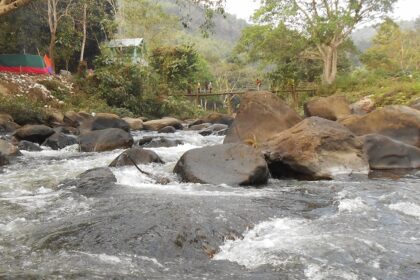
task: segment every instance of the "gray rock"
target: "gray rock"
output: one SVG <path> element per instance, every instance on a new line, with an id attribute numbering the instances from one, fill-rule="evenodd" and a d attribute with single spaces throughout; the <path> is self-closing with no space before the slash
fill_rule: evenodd
<path id="1" fill-rule="evenodd" d="M 90 196 L 97 194 L 99 194 L 113 186 L 118 181 L 112 172 L 107 166 L 103 168 L 97 168 L 89 170 L 83 173 L 78 176 L 73 180 L 67 180 L 61 183 L 60 187 L 63 188 L 70 187 L 74 187 L 77 192 L 83 195 Z"/>
<path id="2" fill-rule="evenodd" d="M 418 148 L 390 138 L 382 135 L 374 134 L 363 136 L 364 142 L 364 151 L 368 157 L 370 168 L 373 170 L 400 169 L 413 169 L 420 168 L 420 149 Z"/>
<path id="3" fill-rule="evenodd" d="M 76 137 L 75 136 L 67 135 L 63 133 L 54 133 L 54 134 L 47 138 L 42 145 L 47 146 L 53 149 L 53 150 L 57 150 L 62 149 L 68 146 L 77 144 L 78 142 Z"/>
<path id="4" fill-rule="evenodd" d="M 130 148 L 133 143 L 133 139 L 131 135 L 122 129 L 114 128 L 109 129 L 99 130 L 93 131 L 83 134 L 79 136 L 79 142 L 81 150 L 85 152 L 95 152 L 110 151 L 116 149 L 123 149 Z"/>
<path id="5" fill-rule="evenodd" d="M 186 152 L 181 158 L 176 165 L 174 171 L 180 176 L 183 181 L 195 183 L 213 184 L 217 185 L 222 184 L 226 184 L 234 186 L 241 185 L 243 186 L 252 185 L 256 186 L 266 184 L 268 180 L 269 173 L 266 161 L 260 152 L 244 144 L 226 144 L 194 149 Z"/>
<path id="6" fill-rule="evenodd" d="M 22 155 L 18 148 L 14 145 L 5 140 L 0 139 L 0 153 L 7 157 L 11 157 L 20 156 Z"/>
<path id="7" fill-rule="evenodd" d="M 141 139 L 140 139 L 138 143 L 139 146 L 147 148 L 151 148 L 168 147 L 175 147 L 183 144 L 183 142 L 179 140 L 175 140 L 169 139 L 162 137 L 145 137 Z"/>
<path id="8" fill-rule="evenodd" d="M 111 167 L 130 166 L 134 165 L 133 161 L 137 164 L 163 163 L 163 162 L 158 155 L 154 152 L 153 151 L 147 150 L 140 148 L 135 147 L 129 149 L 125 151 L 116 158 L 109 166 Z"/>
<path id="9" fill-rule="evenodd" d="M 170 126 L 166 126 L 166 127 L 159 129 L 158 133 L 175 133 L 176 131 L 176 129 L 174 127 Z"/>
<path id="10" fill-rule="evenodd" d="M 38 144 L 24 140 L 23 140 L 19 142 L 18 147 L 20 150 L 33 151 L 42 151 L 41 147 Z"/>
<path id="11" fill-rule="evenodd" d="M 218 135 L 224 135 L 226 132 L 228 128 L 228 126 L 224 124 L 214 124 L 199 132 L 200 135 L 204 136 L 213 135 L 211 134 Z M 218 134 L 221 133 L 223 134 Z"/>
<path id="12" fill-rule="evenodd" d="M 131 131 L 130 130 L 130 126 L 127 122 L 120 118 L 111 114 L 101 114 L 91 119 L 86 120 L 82 123 L 79 128 L 81 132 L 86 132 L 91 131 L 102 130 L 112 128 L 116 128 L 121 129 L 127 132 Z"/>

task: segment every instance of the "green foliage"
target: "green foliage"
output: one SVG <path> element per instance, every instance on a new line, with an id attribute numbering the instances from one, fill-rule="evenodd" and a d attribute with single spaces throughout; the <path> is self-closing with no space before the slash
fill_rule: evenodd
<path id="1" fill-rule="evenodd" d="M 199 78 L 208 77 L 209 75 L 205 61 L 201 59 L 195 49 L 190 45 L 173 46 L 169 46 L 157 48 L 152 51 L 150 58 L 150 65 L 156 72 L 159 76 L 159 89 L 161 93 L 185 92 L 192 89 Z"/>
<path id="2" fill-rule="evenodd" d="M 69 90 L 61 83 L 56 80 L 40 80 L 42 81 L 38 81 L 38 83 L 43 85 L 50 91 L 52 95 L 60 100 L 65 100 L 70 94 Z"/>
<path id="3" fill-rule="evenodd" d="M 5 113 L 11 115 L 15 122 L 19 124 L 42 123 L 46 120 L 46 115 L 42 104 L 38 102 L 32 100 L 24 96 L 11 96 L 13 97 L 0 96 L 0 112 Z"/>
<path id="4" fill-rule="evenodd" d="M 420 28 L 413 30 L 402 31 L 398 25 L 390 19 L 386 19 L 379 27 L 377 35 L 374 37 L 372 46 L 362 55 L 361 60 L 369 69 L 377 71 L 382 71 L 385 73 L 394 74 L 399 72 L 400 74 L 408 74 L 420 70 L 420 55 L 419 51 L 420 45 Z"/>

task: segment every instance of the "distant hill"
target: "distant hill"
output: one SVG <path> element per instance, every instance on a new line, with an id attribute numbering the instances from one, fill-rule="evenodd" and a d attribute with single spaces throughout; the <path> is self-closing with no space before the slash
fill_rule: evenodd
<path id="1" fill-rule="evenodd" d="M 377 32 L 376 30 L 376 26 L 370 26 L 368 27 L 364 27 L 356 30 L 352 33 L 351 38 L 358 49 L 363 52 L 371 46 L 373 37 L 375 36 Z M 401 21 L 397 22 L 402 29 L 406 30 L 415 28 L 415 21 L 413 20 L 411 21 Z"/>
<path id="2" fill-rule="evenodd" d="M 210 37 L 219 40 L 234 44 L 238 41 L 241 35 L 242 30 L 248 25 L 246 21 L 242 19 L 238 19 L 236 16 L 229 14 L 225 14 L 224 16 L 220 15 L 216 15 L 214 18 L 214 26 L 210 32 Z M 177 4 L 177 0 L 160 0 L 159 3 L 167 13 L 182 17 L 188 16 L 190 19 L 188 22 L 188 27 L 184 30 L 188 33 L 193 34 L 200 34 L 200 27 L 204 21 L 204 17 L 203 10 L 199 7 L 186 4 L 187 10 L 183 9 Z"/>

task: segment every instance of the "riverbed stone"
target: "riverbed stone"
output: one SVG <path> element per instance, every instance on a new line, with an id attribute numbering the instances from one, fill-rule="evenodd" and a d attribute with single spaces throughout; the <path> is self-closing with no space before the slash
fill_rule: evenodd
<path id="1" fill-rule="evenodd" d="M 203 124 L 198 124 L 189 126 L 187 130 L 194 131 L 200 131 L 205 129 L 212 125 L 211 123 L 201 123 Z"/>
<path id="2" fill-rule="evenodd" d="M 7 157 L 21 156 L 22 155 L 18 148 L 14 145 L 5 140 L 1 139 L 0 140 L 0 153 Z"/>
<path id="3" fill-rule="evenodd" d="M 106 167 L 97 168 L 91 169 L 79 175 L 73 180 L 66 180 L 60 184 L 61 188 L 71 187 L 77 192 L 83 195 L 88 196 L 98 195 L 109 189 L 114 186 L 117 181 L 116 177 L 112 172 L 110 168 Z"/>
<path id="4" fill-rule="evenodd" d="M 402 169 L 415 169 L 420 168 L 420 149 L 414 146 L 409 145 L 382 135 L 373 134 L 363 136 L 364 144 L 364 151 L 366 154 L 369 161 L 370 168 L 373 170 Z"/>
<path id="5" fill-rule="evenodd" d="M 117 149 L 123 149 L 130 148 L 133 143 L 133 139 L 131 135 L 125 131 L 121 129 L 117 128 L 108 128 L 110 129 L 97 130 L 85 133 L 79 136 L 79 142 L 81 151 L 86 152 L 96 152 L 109 151 Z"/>
<path id="6" fill-rule="evenodd" d="M 307 117 L 315 116 L 323 118 L 330 120 L 335 121 L 340 118 L 351 114 L 350 105 L 345 96 L 337 95 L 333 95 L 326 97 L 316 97 L 304 105 L 304 110 L 306 118 Z"/>
<path id="7" fill-rule="evenodd" d="M 369 167 L 362 150 L 363 146 L 362 140 L 358 139 L 350 130 L 336 122 L 318 117 L 310 117 L 295 126 L 276 135 L 267 141 L 262 147 L 264 153 L 268 162 L 272 176 L 278 178 L 294 178 L 308 180 L 331 179 L 338 175 L 356 173 L 368 173 Z"/>
<path id="8" fill-rule="evenodd" d="M 0 151 L 0 166 L 3 166 L 9 164 L 9 161 L 5 155 L 3 155 Z"/>
<path id="9" fill-rule="evenodd" d="M 376 105 L 373 99 L 369 97 L 365 97 L 360 100 L 356 102 L 351 104 L 350 106 L 352 114 L 361 115 L 363 115 L 372 112 L 375 108 Z"/>
<path id="10" fill-rule="evenodd" d="M 53 150 L 57 150 L 62 149 L 68 146 L 78 144 L 77 137 L 69 135 L 67 135 L 63 133 L 57 133 L 57 132 L 52 135 L 46 139 L 42 145 L 45 146 L 52 148 Z"/>
<path id="11" fill-rule="evenodd" d="M 163 137 L 155 137 L 150 136 L 142 138 L 138 141 L 138 145 L 145 148 L 151 148 L 170 147 L 176 147 L 176 146 L 184 144 L 183 141 L 174 139 L 170 139 Z"/>
<path id="12" fill-rule="evenodd" d="M 255 144 L 264 142 L 276 134 L 295 125 L 301 121 L 302 119 L 295 111 L 271 92 L 259 92 L 257 93 L 251 92 L 244 95 L 238 112 L 234 121 L 230 127 L 224 140 L 224 143 L 240 143 L 252 141 Z"/>
<path id="13" fill-rule="evenodd" d="M 158 133 L 175 133 L 176 131 L 176 129 L 172 126 L 167 126 L 165 127 L 164 127 L 160 129 L 159 129 Z"/>
<path id="14" fill-rule="evenodd" d="M 199 134 L 203 136 L 214 135 L 224 135 L 224 133 L 226 133 L 228 129 L 228 125 L 222 124 L 214 124 L 206 128 L 199 132 Z"/>
<path id="15" fill-rule="evenodd" d="M 135 130 L 135 131 L 144 129 L 143 128 L 143 120 L 140 118 L 135 118 L 125 117 L 127 118 L 122 118 L 129 126 L 131 130 Z"/>
<path id="16" fill-rule="evenodd" d="M 420 148 L 420 111 L 410 107 L 401 105 L 394 105 L 388 106 L 376 110 L 366 115 L 360 116 L 352 116 L 339 121 L 354 133 L 359 136 L 370 134 L 378 134 L 383 135 L 416 147 Z"/>
<path id="17" fill-rule="evenodd" d="M 15 123 L 13 119 L 10 115 L 6 114 L 0 114 L 0 133 L 12 133 L 12 132 L 21 127 L 16 123 Z"/>
<path id="18" fill-rule="evenodd" d="M 79 127 L 81 123 L 85 122 L 85 121 L 93 118 L 91 115 L 83 112 L 79 112 L 79 113 L 73 111 L 69 111 L 64 113 L 63 121 L 65 125 L 77 128 L 78 127 Z"/>
<path id="19" fill-rule="evenodd" d="M 36 143 L 40 144 L 44 142 L 48 137 L 55 133 L 55 132 L 52 128 L 45 125 L 26 125 L 22 127 L 15 131 L 14 136 L 19 140 L 25 140 Z"/>
<path id="20" fill-rule="evenodd" d="M 152 120 L 148 121 L 143 123 L 145 131 L 146 130 L 154 131 L 158 131 L 161 129 L 165 127 L 170 126 L 174 127 L 176 129 L 183 129 L 183 126 L 180 120 L 173 118 L 162 118 L 164 119 Z"/>
<path id="21" fill-rule="evenodd" d="M 80 133 L 82 133 L 90 131 L 102 130 L 112 128 L 116 128 L 121 129 L 127 132 L 131 131 L 130 130 L 130 126 L 127 122 L 112 114 L 106 114 L 102 113 L 97 115 L 91 119 L 89 119 L 81 123 L 80 128 L 79 126 Z"/>
<path id="22" fill-rule="evenodd" d="M 137 147 L 133 147 L 125 151 L 121 154 L 113 161 L 111 163 L 109 166 L 112 167 L 131 166 L 135 164 L 144 164 L 157 163 L 161 164 L 164 163 L 161 159 L 155 152 Z"/>
<path id="23" fill-rule="evenodd" d="M 178 162 L 175 167 L 174 172 L 178 174 L 183 181 L 187 182 L 209 184 L 219 185 L 224 184 L 235 186 L 256 186 L 266 184 L 268 180 L 269 173 L 266 161 L 259 151 L 243 144 L 224 144 L 190 150 L 185 153 Z"/>
<path id="24" fill-rule="evenodd" d="M 18 147 L 20 150 L 31 151 L 42 151 L 42 148 L 37 144 L 29 141 L 23 140 L 18 143 Z"/>
<path id="25" fill-rule="evenodd" d="M 202 119 L 203 123 L 219 124 L 223 124 L 229 126 L 233 123 L 234 119 L 231 115 L 223 114 L 215 112 L 210 114 L 209 115 Z"/>

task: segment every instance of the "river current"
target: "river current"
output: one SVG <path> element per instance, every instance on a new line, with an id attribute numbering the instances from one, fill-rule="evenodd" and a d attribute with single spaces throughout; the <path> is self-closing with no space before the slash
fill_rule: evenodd
<path id="1" fill-rule="evenodd" d="M 370 179 L 360 176 L 329 181 L 308 182 L 291 180 L 270 180 L 268 185 L 262 188 L 245 188 L 181 183 L 171 170 L 184 152 L 194 148 L 222 143 L 224 137 L 216 136 L 203 137 L 195 132 L 178 132 L 164 137 L 180 140 L 185 144 L 169 148 L 152 148 L 166 163 L 139 166 L 147 172 L 172 180 L 168 185 L 159 185 L 133 167 L 112 168 L 118 182 L 93 195 L 86 196 L 74 191 L 72 187 L 60 188 L 60 181 L 71 179 L 91 168 L 107 166 L 122 150 L 102 153 L 80 153 L 77 146 L 71 146 L 59 151 L 45 149 L 40 152 L 23 152 L 24 156 L 0 170 L 0 279 L 315 279 L 420 279 L 420 172 L 394 179 Z M 134 135 L 135 139 L 157 134 L 142 132 Z"/>

